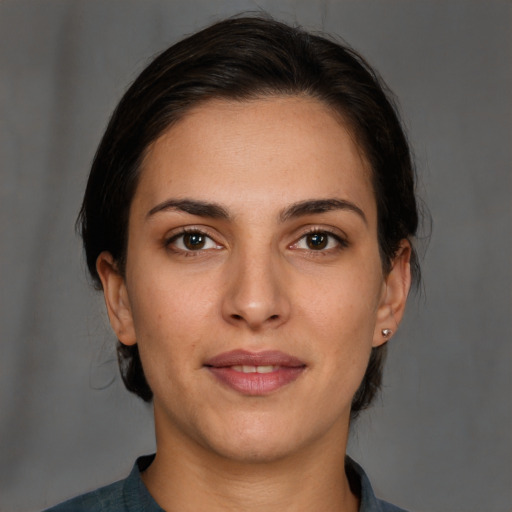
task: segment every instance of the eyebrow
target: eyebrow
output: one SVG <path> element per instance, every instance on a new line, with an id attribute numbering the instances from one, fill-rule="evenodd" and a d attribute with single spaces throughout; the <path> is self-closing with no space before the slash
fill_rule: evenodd
<path id="1" fill-rule="evenodd" d="M 147 218 L 159 212 L 172 210 L 179 211 L 202 217 L 207 217 L 217 219 L 229 219 L 230 216 L 226 209 L 215 203 L 207 202 L 198 200 L 184 199 L 180 200 L 174 199 L 168 199 L 152 208 L 147 215 Z"/>
<path id="2" fill-rule="evenodd" d="M 367 225 L 367 219 L 362 209 L 350 201 L 334 198 L 328 199 L 316 199 L 301 201 L 293 204 L 281 212 L 280 217 L 281 222 L 300 217 L 312 214 L 318 214 L 338 210 L 346 210 L 358 214 Z M 188 199 L 169 199 L 157 205 L 148 212 L 147 217 L 163 211 L 180 211 L 202 217 L 227 220 L 232 219 L 227 210 L 219 204 L 205 201 Z"/>
<path id="3" fill-rule="evenodd" d="M 346 210 L 354 213 L 361 217 L 365 224 L 368 224 L 367 218 L 362 209 L 352 202 L 346 200 L 334 198 L 330 198 L 328 199 L 318 199 L 301 201 L 293 204 L 287 208 L 281 213 L 280 218 L 282 222 L 294 218 L 296 218 L 312 214 L 316 214 L 339 210 Z"/>

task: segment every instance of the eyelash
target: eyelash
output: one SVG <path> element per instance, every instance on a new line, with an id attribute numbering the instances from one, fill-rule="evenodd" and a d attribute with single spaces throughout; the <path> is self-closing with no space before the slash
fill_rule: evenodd
<path id="1" fill-rule="evenodd" d="M 208 240 L 213 243 L 216 247 L 214 248 L 219 248 L 221 247 L 208 233 L 203 230 L 195 228 L 182 228 L 179 232 L 174 234 L 170 237 L 166 239 L 164 243 L 165 247 L 173 252 L 181 254 L 187 257 L 190 256 L 196 256 L 200 255 L 204 251 L 210 250 L 213 248 L 200 248 L 195 250 L 193 249 L 180 248 L 175 245 L 178 240 L 186 235 L 196 235 L 203 238 Z"/>
<path id="2" fill-rule="evenodd" d="M 347 248 L 349 244 L 345 237 L 328 230 L 319 228 L 314 228 L 300 235 L 298 240 L 287 247 L 307 251 L 312 254 L 319 255 L 330 252 Z M 211 247 L 194 249 L 179 248 L 175 245 L 178 240 L 186 235 L 196 235 L 212 242 L 216 246 L 213 248 L 222 248 L 209 234 L 203 230 L 195 228 L 184 228 L 166 239 L 164 244 L 166 248 L 174 252 L 188 256 L 197 256 L 206 251 L 211 250 Z M 328 248 L 323 247 L 319 249 L 305 248 L 301 248 L 297 247 L 301 241 L 306 240 L 307 237 L 314 235 L 323 235 L 327 237 L 326 247 Z M 330 240 L 334 240 L 338 247 L 329 247 Z"/>
<path id="3" fill-rule="evenodd" d="M 306 248 L 304 249 L 315 255 L 322 255 L 327 252 L 338 251 L 348 247 L 349 245 L 347 239 L 343 236 L 328 230 L 329 229 L 314 228 L 302 234 L 299 239 L 289 247 L 296 247 L 301 241 L 306 240 L 307 237 L 313 235 L 324 235 L 328 238 L 327 243 L 327 247 L 329 243 L 329 239 L 334 240 L 338 247 L 333 247 L 317 249 Z"/>

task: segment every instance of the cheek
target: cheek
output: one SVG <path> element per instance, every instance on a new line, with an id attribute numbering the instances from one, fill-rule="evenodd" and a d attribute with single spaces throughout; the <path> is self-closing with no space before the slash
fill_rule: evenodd
<path id="1" fill-rule="evenodd" d="M 163 265 L 152 265 L 151 269 L 139 270 L 135 269 L 133 273 L 134 277 L 129 283 L 128 292 L 135 326 L 139 333 L 145 335 L 158 332 L 173 331 L 182 324 L 192 330 L 197 326 L 197 321 L 190 320 L 200 317 L 202 310 L 208 305 L 200 292 L 201 288 L 193 279 L 186 278 L 178 272 L 172 272 Z"/>
<path id="2" fill-rule="evenodd" d="M 172 288 L 163 287 L 161 282 L 158 286 L 147 288 L 137 293 L 137 302 L 132 306 L 134 319 L 134 324 L 142 366 L 147 381 L 154 394 L 155 404 L 163 395 L 168 400 L 179 402 L 178 397 L 187 395 L 187 382 L 195 369 L 194 362 L 198 359 L 197 354 L 200 348 L 200 336 L 197 319 L 197 311 L 184 301 L 182 296 L 172 292 Z M 168 393 L 173 389 L 175 393 Z"/>
<path id="3" fill-rule="evenodd" d="M 194 364 L 198 359 L 197 355 L 201 348 L 201 340 L 204 340 L 206 331 L 210 336 L 215 336 L 215 325 L 212 321 L 216 314 L 216 302 L 213 284 L 204 279 L 194 279 L 179 273 L 171 273 L 155 267 L 154 271 L 137 272 L 137 280 L 132 280 L 133 286 L 128 288 L 136 336 L 145 370 L 165 366 L 168 373 L 174 375 L 183 368 Z"/>
<path id="4" fill-rule="evenodd" d="M 306 278 L 297 276 L 297 280 L 301 280 L 301 287 L 296 292 L 297 302 L 302 311 L 302 315 L 307 316 L 310 322 L 319 328 L 344 334 L 342 333 L 372 332 L 381 298 L 383 281 L 379 263 L 372 265 L 346 265 L 346 267 L 325 272 L 326 275 L 317 275 Z"/>
<path id="5" fill-rule="evenodd" d="M 302 319 L 299 329 L 306 334 L 312 346 L 317 348 L 312 352 L 324 366 L 327 374 L 336 384 L 348 389 L 357 389 L 366 369 L 372 347 L 378 308 L 382 291 L 382 277 L 379 260 L 375 266 L 351 266 L 349 271 L 340 271 L 332 274 L 329 279 L 319 279 L 304 281 L 302 289 L 296 296 L 300 306 L 298 317 Z"/>

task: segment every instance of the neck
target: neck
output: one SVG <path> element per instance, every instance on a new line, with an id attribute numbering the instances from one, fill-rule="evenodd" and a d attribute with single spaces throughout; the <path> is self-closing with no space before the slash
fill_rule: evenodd
<path id="1" fill-rule="evenodd" d="M 292 455 L 269 461 L 240 461 L 220 455 L 183 436 L 163 436 L 157 427 L 157 453 L 154 461 L 141 477 L 151 494 L 160 506 L 169 512 L 188 512 L 203 510 L 214 512 L 227 511 L 308 512 L 321 510 L 327 512 L 357 512 L 359 500 L 351 493 L 344 467 L 346 436 L 337 435 L 335 440 L 323 440 Z"/>

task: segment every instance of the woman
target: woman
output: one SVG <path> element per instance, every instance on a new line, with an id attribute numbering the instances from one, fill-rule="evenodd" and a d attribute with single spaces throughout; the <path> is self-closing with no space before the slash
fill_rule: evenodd
<path id="1" fill-rule="evenodd" d="M 104 294 L 111 325 L 119 340 L 118 355 L 126 388 L 154 404 L 157 455 L 140 458 L 127 479 L 57 506 L 53 510 L 165 510 L 394 511 L 401 510 L 376 498 L 362 469 L 345 455 L 350 420 L 371 403 L 380 385 L 386 344 L 399 326 L 417 261 L 411 242 L 418 225 L 412 165 L 407 142 L 393 107 L 374 71 L 354 52 L 324 38 L 264 18 L 236 18 L 220 22 L 172 46 L 153 61 L 128 90 L 115 111 L 95 157 L 79 219 L 89 271 Z"/>

